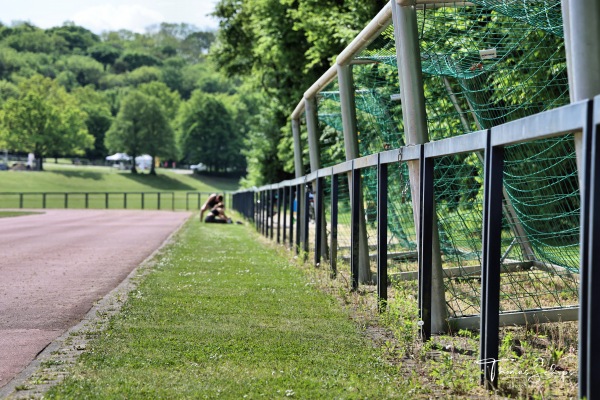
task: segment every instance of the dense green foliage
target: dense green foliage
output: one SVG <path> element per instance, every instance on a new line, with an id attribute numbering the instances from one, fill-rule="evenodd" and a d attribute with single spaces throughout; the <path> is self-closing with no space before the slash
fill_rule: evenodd
<path id="1" fill-rule="evenodd" d="M 237 82 L 223 76 L 206 56 L 215 36 L 214 32 L 203 32 L 188 24 L 163 24 L 149 28 L 144 35 L 124 30 L 97 35 L 84 28 L 68 23 L 62 26 L 44 30 L 27 23 L 16 23 L 11 26 L 0 25 L 0 125 L 0 148 L 7 148 L 10 152 L 35 153 L 37 158 L 60 156 L 83 156 L 89 159 L 101 160 L 112 152 L 131 152 L 133 156 L 145 153 L 181 164 L 194 164 L 209 161 L 193 157 L 198 154 L 182 149 L 177 121 L 180 107 L 184 107 L 194 91 L 201 91 L 214 102 L 226 103 L 231 116 L 243 115 L 250 106 L 245 102 L 252 98 L 237 94 Z M 227 142 L 203 143 L 205 153 L 218 154 L 221 146 L 236 142 L 235 153 L 240 153 L 246 128 L 242 119 L 232 118 L 219 126 Z M 117 138 L 116 132 L 123 133 L 127 124 L 132 122 L 132 110 L 122 109 L 133 101 L 135 95 L 142 146 L 138 148 Z M 233 164 L 221 163 L 213 166 L 215 170 L 243 170 L 245 163 L 237 161 Z M 211 125 L 212 121 L 195 121 L 199 124 Z"/>
<path id="2" fill-rule="evenodd" d="M 85 123 L 86 114 L 78 108 L 75 99 L 53 80 L 38 75 L 21 81 L 18 87 L 18 96 L 5 101 L 0 114 L 0 138 L 11 148 L 26 152 L 34 153 L 39 160 L 46 156 L 54 156 L 62 154 L 77 154 L 82 153 L 84 149 L 92 147 L 93 138 L 87 131 Z M 38 169 L 42 169 L 42 164 L 38 163 Z"/>
<path id="3" fill-rule="evenodd" d="M 293 170 L 291 162 L 293 158 L 288 117 L 307 88 L 331 65 L 332 57 L 340 52 L 387 2 L 379 0 L 362 1 L 352 0 L 337 1 L 331 0 L 220 0 L 214 14 L 221 19 L 216 45 L 211 50 L 211 54 L 230 76 L 243 76 L 245 85 L 240 89 L 254 93 L 261 111 L 247 121 L 249 130 L 247 138 L 248 184 L 258 184 L 276 182 L 288 177 Z"/>

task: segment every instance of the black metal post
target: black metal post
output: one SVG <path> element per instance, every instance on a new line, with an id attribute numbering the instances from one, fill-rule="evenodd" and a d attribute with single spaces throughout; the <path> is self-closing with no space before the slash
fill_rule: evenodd
<path id="1" fill-rule="evenodd" d="M 305 262 L 308 258 L 309 244 L 309 232 L 310 210 L 310 194 L 309 185 L 305 185 L 304 207 L 304 211 L 303 215 L 304 219 L 303 224 L 304 224 L 303 237 L 303 256 Z"/>
<path id="2" fill-rule="evenodd" d="M 582 188 L 582 196 L 583 200 L 581 218 L 583 231 L 588 232 L 581 241 L 580 291 L 581 295 L 580 302 L 579 334 L 580 340 L 579 350 L 580 378 L 579 398 L 593 399 L 600 395 L 600 371 L 596 363 L 600 354 L 600 346 L 598 342 L 598 336 L 600 332 L 600 319 L 598 315 L 600 304 L 600 297 L 597 291 L 600 280 L 600 273 L 597 269 L 600 262 L 597 249 L 600 244 L 600 210 L 596 207 L 600 207 L 600 176 L 598 175 L 600 166 L 600 140 L 598 136 L 598 124 L 600 120 L 600 115 L 595 115 L 593 123 L 587 123 L 583 133 L 584 141 L 584 188 Z M 596 106 L 595 113 L 600 114 L 600 106 Z"/>
<path id="3" fill-rule="evenodd" d="M 265 223 L 265 192 L 263 189 L 260 193 L 260 200 L 259 204 L 260 210 L 260 233 L 265 236 L 265 228 L 266 230 Z"/>
<path id="4" fill-rule="evenodd" d="M 255 212 L 255 216 L 256 220 L 255 219 L 256 227 L 257 231 L 260 232 L 261 210 L 260 204 L 261 194 L 260 192 L 256 192 L 254 195 Z"/>
<path id="5" fill-rule="evenodd" d="M 45 200 L 47 200 L 46 196 L 47 196 L 45 192 L 43 195 L 42 201 L 43 205 L 42 203 L 42 208 L 45 209 L 46 207 L 47 201 Z M 22 206 L 21 207 L 22 209 Z"/>
<path id="6" fill-rule="evenodd" d="M 387 243 L 388 215 L 387 211 L 388 203 L 388 168 L 387 164 L 382 164 L 378 155 L 377 176 L 378 185 L 377 198 L 377 281 L 378 303 L 378 310 L 381 312 L 385 310 L 388 296 L 387 293 L 387 276 L 388 272 L 387 261 Z"/>
<path id="7" fill-rule="evenodd" d="M 145 193 L 142 192 L 141 195 L 141 206 L 142 210 L 145 209 Z"/>
<path id="8" fill-rule="evenodd" d="M 295 209 L 294 211 L 295 197 L 296 195 L 294 186 L 290 186 L 289 189 L 290 196 L 289 197 L 290 220 L 289 233 L 289 247 L 291 248 L 293 247 L 294 239 L 294 215 Z"/>
<path id="9" fill-rule="evenodd" d="M 360 207 L 359 203 L 361 191 L 361 170 L 354 167 L 354 162 L 352 163 L 351 196 L 351 274 L 352 290 L 357 290 L 359 283 L 359 239 L 360 215 L 359 211 Z"/>
<path id="10" fill-rule="evenodd" d="M 482 262 L 482 286 L 482 300 L 485 292 L 486 300 L 482 302 L 481 317 L 481 361 L 483 369 L 483 383 L 486 389 L 494 390 L 498 384 L 499 318 L 500 293 L 501 247 L 502 215 L 502 198 L 504 151 L 503 147 L 492 147 L 490 131 L 488 133 L 485 156 L 485 167 L 484 210 L 484 227 L 483 232 L 484 236 Z"/>
<path id="11" fill-rule="evenodd" d="M 282 206 L 283 188 L 278 188 L 277 191 L 276 203 L 277 205 L 277 231 L 276 240 L 279 245 L 281 242 L 281 218 Z"/>
<path id="12" fill-rule="evenodd" d="M 322 234 L 323 217 L 322 219 L 324 203 L 323 182 L 323 177 L 318 177 L 316 181 L 316 192 L 314 198 L 314 202 L 315 231 L 315 245 L 314 260 L 315 266 L 319 266 L 321 261 L 322 254 L 322 250 L 321 245 L 323 239 Z"/>
<path id="13" fill-rule="evenodd" d="M 157 209 L 160 210 L 161 208 L 161 194 L 159 191 L 157 194 Z"/>
<path id="14" fill-rule="evenodd" d="M 282 205 L 283 209 L 282 233 L 282 243 L 284 244 L 286 243 L 287 235 L 287 197 L 286 193 L 290 192 L 288 187 L 283 187 L 282 190 L 282 197 L 280 201 Z"/>
<path id="15" fill-rule="evenodd" d="M 331 212 L 330 245 L 330 270 L 332 279 L 336 278 L 337 274 L 337 251 L 338 243 L 337 245 L 338 217 L 338 202 L 339 180 L 338 176 L 332 173 L 331 180 L 331 207 L 330 214 Z"/>
<path id="16" fill-rule="evenodd" d="M 421 334 L 423 342 L 430 339 L 431 335 L 432 280 L 433 223 L 435 210 L 434 207 L 434 159 L 425 158 L 425 146 L 421 144 L 420 155 L 420 213 L 419 218 L 420 222 L 419 241 L 419 296 L 418 300 L 421 325 Z"/>
<path id="17" fill-rule="evenodd" d="M 296 225 L 296 254 L 299 254 L 300 250 L 301 232 L 302 222 L 300 217 L 302 213 L 301 213 L 303 206 L 303 199 L 301 199 L 301 192 L 302 194 L 301 184 L 296 185 L 296 220 L 297 218 Z"/>
<path id="18" fill-rule="evenodd" d="M 268 191 L 269 197 L 269 206 L 268 213 L 270 216 L 269 220 L 270 228 L 270 239 L 273 240 L 274 238 L 274 227 L 275 223 L 274 222 L 275 196 L 275 192 L 272 188 Z"/>
<path id="19" fill-rule="evenodd" d="M 64 193 L 64 208 L 67 209 L 68 209 L 68 193 Z"/>
<path id="20" fill-rule="evenodd" d="M 128 194 L 126 193 L 124 193 L 124 208 L 127 209 L 127 198 Z"/>

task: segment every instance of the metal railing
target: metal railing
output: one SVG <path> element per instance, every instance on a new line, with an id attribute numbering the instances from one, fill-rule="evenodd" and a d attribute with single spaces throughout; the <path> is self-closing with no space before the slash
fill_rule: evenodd
<path id="1" fill-rule="evenodd" d="M 77 209 L 137 209 L 176 210 L 180 209 L 191 210 L 199 210 L 204 202 L 213 192 L 179 192 L 169 191 L 167 192 L 0 192 L 0 208 L 16 208 L 21 209 L 25 208 L 34 209 L 39 208 L 43 209 L 50 208 Z M 225 192 L 225 196 L 229 197 L 230 202 L 230 195 Z"/>
<path id="2" fill-rule="evenodd" d="M 294 202 L 297 193 L 303 193 L 306 185 L 314 187 L 315 215 L 321 215 L 324 204 L 323 186 L 324 178 L 331 178 L 331 203 L 329 227 L 329 259 L 332 277 L 337 273 L 338 184 L 340 175 L 349 174 L 351 209 L 351 240 L 350 274 L 353 289 L 358 288 L 358 229 L 359 223 L 358 202 L 361 190 L 361 170 L 370 167 L 377 167 L 377 291 L 379 299 L 386 300 L 388 279 L 387 216 L 388 168 L 395 164 L 418 161 L 421 170 L 419 216 L 421 228 L 418 237 L 418 300 L 423 336 L 426 340 L 431 334 L 431 312 L 432 230 L 435 212 L 433 208 L 434 191 L 433 164 L 435 159 L 445 156 L 471 152 L 482 152 L 484 156 L 484 189 L 481 284 L 481 315 L 467 318 L 467 324 L 478 323 L 481 335 L 481 359 L 498 359 L 499 326 L 527 322 L 533 316 L 543 322 L 545 315 L 560 313 L 563 320 L 580 318 L 580 379 L 592 372 L 592 361 L 600 356 L 600 346 L 592 340 L 600 333 L 600 318 L 593 311 L 600 307 L 600 297 L 592 290 L 600 285 L 600 274 L 593 274 L 594 266 L 600 266 L 598 253 L 593 251 L 600 239 L 600 207 L 600 184 L 597 172 L 600 168 L 600 144 L 596 132 L 600 123 L 600 96 L 591 101 L 584 101 L 541 113 L 489 129 L 420 145 L 408 146 L 355 159 L 330 167 L 320 169 L 302 177 L 233 194 L 233 207 L 245 216 L 255 221 L 257 230 L 269 237 L 307 254 L 309 239 L 308 218 L 309 199 L 307 193 L 302 201 Z M 504 150 L 507 146 L 576 132 L 583 134 L 583 164 L 580 173 L 583 177 L 581 222 L 580 293 L 580 308 L 554 310 L 538 310 L 502 314 L 499 307 L 501 262 L 502 200 Z M 315 218 L 314 243 L 320 243 L 322 218 Z M 320 264 L 322 259 L 321 246 L 315 245 L 313 263 Z M 496 373 L 494 365 L 482 365 L 482 374 L 490 376 Z M 295 210 L 299 218 L 294 227 L 294 219 L 286 216 Z"/>

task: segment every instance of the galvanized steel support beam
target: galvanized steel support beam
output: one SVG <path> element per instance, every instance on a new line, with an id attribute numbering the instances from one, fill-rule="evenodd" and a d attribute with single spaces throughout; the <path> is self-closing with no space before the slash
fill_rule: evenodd
<path id="1" fill-rule="evenodd" d="M 398 5 L 395 0 L 391 0 L 394 29 L 401 94 L 402 109 L 407 146 L 428 143 L 428 136 L 423 86 L 416 14 L 413 0 L 402 0 L 403 6 Z M 443 332 L 447 330 L 447 314 L 441 257 L 439 249 L 439 236 L 437 226 L 437 219 L 433 215 L 432 242 L 432 281 L 431 328 L 432 332 Z M 420 232 L 419 210 L 420 198 L 419 188 L 420 172 L 418 162 L 409 160 L 408 164 L 416 232 Z"/>
<path id="2" fill-rule="evenodd" d="M 356 120 L 355 91 L 352 73 L 352 67 L 337 64 L 337 68 L 343 131 L 346 156 L 346 160 L 352 160 L 359 157 L 358 140 L 358 134 Z M 362 193 L 358 193 L 358 197 L 356 200 L 356 208 L 357 218 L 354 220 L 357 226 L 352 228 L 357 230 L 356 266 L 357 270 L 357 282 L 366 283 L 371 281 L 371 274 L 368 255 L 368 247 L 365 218 L 364 206 L 362 200 Z"/>

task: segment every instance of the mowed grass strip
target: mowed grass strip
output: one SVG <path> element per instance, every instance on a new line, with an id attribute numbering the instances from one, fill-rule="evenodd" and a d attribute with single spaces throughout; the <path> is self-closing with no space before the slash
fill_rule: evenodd
<path id="1" fill-rule="evenodd" d="M 130 296 L 122 311 L 88 347 L 69 377 L 47 394 L 47 398 L 234 398 L 365 399 L 406 398 L 407 384 L 396 366 L 387 363 L 336 301 L 313 286 L 304 273 L 288 259 L 289 254 L 263 243 L 248 226 L 199 224 L 194 218 L 186 224 L 175 241 L 159 257 L 155 266 Z"/>

